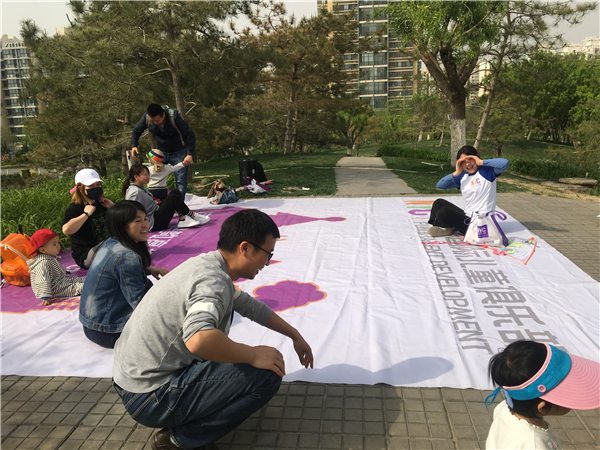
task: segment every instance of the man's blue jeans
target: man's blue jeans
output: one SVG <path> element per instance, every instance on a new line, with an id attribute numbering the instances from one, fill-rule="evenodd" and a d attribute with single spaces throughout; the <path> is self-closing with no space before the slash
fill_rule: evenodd
<path id="1" fill-rule="evenodd" d="M 185 167 L 175 172 L 174 173 L 177 188 L 182 194 L 185 201 L 185 196 L 187 189 L 187 185 L 189 165 Z M 187 155 L 187 151 L 185 149 L 177 152 L 163 152 L 164 156 L 163 163 L 168 164 L 175 165 L 183 161 Z"/>
<path id="2" fill-rule="evenodd" d="M 183 448 L 190 449 L 215 442 L 236 428 L 248 417 L 263 406 L 278 392 L 282 378 L 270 370 L 258 369 L 248 364 L 217 363 L 208 361 L 202 362 L 198 361 L 176 373 L 170 382 L 149 393 L 137 394 L 123 390 L 115 384 L 115 388 L 131 417 L 144 426 L 156 428 L 168 428 L 171 436 L 175 442 Z"/>

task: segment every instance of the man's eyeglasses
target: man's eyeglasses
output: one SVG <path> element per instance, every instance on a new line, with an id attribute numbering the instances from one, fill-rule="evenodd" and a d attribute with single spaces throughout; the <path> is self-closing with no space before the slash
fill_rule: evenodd
<path id="1" fill-rule="evenodd" d="M 259 249 L 263 251 L 268 254 L 268 262 L 270 261 L 273 256 L 273 253 L 271 252 L 269 252 L 261 247 L 253 243 L 249 242 L 250 244 Z"/>

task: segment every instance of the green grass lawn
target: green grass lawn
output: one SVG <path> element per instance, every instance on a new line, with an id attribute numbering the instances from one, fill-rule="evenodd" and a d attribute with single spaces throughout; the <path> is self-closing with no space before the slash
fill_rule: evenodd
<path id="1" fill-rule="evenodd" d="M 339 159 L 345 156 L 345 149 L 339 149 L 328 152 L 308 153 L 296 153 L 284 155 L 277 153 L 254 154 L 247 157 L 258 160 L 264 168 L 266 177 L 273 180 L 270 192 L 262 195 L 271 197 L 278 196 L 312 196 L 335 195 L 336 189 L 334 167 Z M 194 164 L 192 168 L 194 173 L 194 194 L 201 196 L 206 196 L 213 181 L 219 178 L 226 184 L 234 188 L 240 187 L 238 162 L 245 158 L 241 156 L 235 156 Z M 238 194 L 241 199 L 248 198 L 254 198 L 255 194 L 241 190 Z M 310 190 L 302 190 L 303 187 Z"/>

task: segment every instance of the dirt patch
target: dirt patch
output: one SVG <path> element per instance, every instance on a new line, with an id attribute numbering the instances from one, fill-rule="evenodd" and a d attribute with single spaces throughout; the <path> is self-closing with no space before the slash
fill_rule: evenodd
<path id="1" fill-rule="evenodd" d="M 600 202 L 600 198 L 592 195 L 573 192 L 560 190 L 545 186 L 532 182 L 530 182 L 514 178 L 504 177 L 496 179 L 498 183 L 506 183 L 512 185 L 514 185 L 527 190 L 530 194 L 544 195 L 557 197 L 591 201 Z"/>

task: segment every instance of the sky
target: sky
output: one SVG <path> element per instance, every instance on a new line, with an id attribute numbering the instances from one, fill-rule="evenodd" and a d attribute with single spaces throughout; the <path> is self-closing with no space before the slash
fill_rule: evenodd
<path id="1" fill-rule="evenodd" d="M 18 37 L 20 33 L 20 21 L 26 19 L 33 19 L 39 27 L 46 30 L 49 35 L 53 35 L 56 27 L 70 26 L 67 16 L 70 12 L 67 2 L 48 1 L 7 1 L 1 0 L 2 29 L 1 34 Z M 591 36 L 600 37 L 600 6 L 596 11 L 588 14 L 582 23 L 574 27 L 562 26 L 558 31 L 564 33 L 564 40 L 579 43 L 585 38 Z M 296 1 L 284 0 L 288 11 L 295 14 L 297 18 L 314 15 L 317 9 L 316 0 Z"/>

